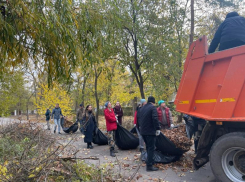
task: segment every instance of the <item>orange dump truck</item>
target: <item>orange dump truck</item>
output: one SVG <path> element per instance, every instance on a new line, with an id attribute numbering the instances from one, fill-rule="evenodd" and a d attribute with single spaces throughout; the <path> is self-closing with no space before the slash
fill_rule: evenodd
<path id="1" fill-rule="evenodd" d="M 191 44 L 184 66 L 184 70 L 175 100 L 176 110 L 189 115 L 204 119 L 208 121 L 204 128 L 198 144 L 197 154 L 193 162 L 196 169 L 198 169 L 209 161 L 213 172 L 215 176 L 219 181 L 226 182 L 234 181 L 235 182 L 245 182 L 245 46 L 241 46 L 211 54 L 208 54 L 207 38 L 204 36 Z"/>

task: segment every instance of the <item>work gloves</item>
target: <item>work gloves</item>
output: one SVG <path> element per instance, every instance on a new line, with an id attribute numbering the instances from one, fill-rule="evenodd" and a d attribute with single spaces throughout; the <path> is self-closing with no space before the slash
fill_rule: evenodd
<path id="1" fill-rule="evenodd" d="M 174 124 L 171 124 L 171 128 L 175 127 L 174 126 Z"/>
<path id="2" fill-rule="evenodd" d="M 160 134 L 160 130 L 156 130 L 156 136 L 159 136 Z"/>
<path id="3" fill-rule="evenodd" d="M 134 127 L 136 127 L 136 124 L 134 124 Z"/>

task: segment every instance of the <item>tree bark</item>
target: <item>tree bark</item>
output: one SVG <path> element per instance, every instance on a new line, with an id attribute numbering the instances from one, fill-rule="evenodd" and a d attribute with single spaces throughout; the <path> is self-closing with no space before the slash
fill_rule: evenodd
<path id="1" fill-rule="evenodd" d="M 144 89 L 143 82 L 141 82 L 139 86 L 140 88 L 141 98 L 144 99 L 145 99 Z"/>
<path id="2" fill-rule="evenodd" d="M 99 128 L 99 120 L 98 122 L 99 116 L 99 102 L 98 93 L 97 89 L 98 79 L 102 71 L 101 70 L 98 74 L 96 68 L 97 67 L 94 68 L 95 74 L 95 93 L 94 91 L 96 102 L 96 110 L 97 108 L 96 112 L 97 110 L 96 115 L 96 119 L 97 125 Z"/>
<path id="3" fill-rule="evenodd" d="M 76 94 L 76 98 L 77 98 L 75 102 L 75 110 L 76 112 L 78 108 L 78 104 L 79 92 L 79 87 L 80 83 L 79 79 L 80 79 L 78 76 L 77 81 L 77 85 Z"/>
<path id="4" fill-rule="evenodd" d="M 137 16 L 137 8 L 135 8 L 135 4 L 134 4 L 133 0 L 131 0 L 132 12 L 132 20 L 133 25 L 132 29 L 128 28 L 129 27 L 124 26 L 124 29 L 128 32 L 133 44 L 133 51 L 130 50 L 131 45 L 129 45 L 129 41 L 127 41 L 127 43 L 125 46 L 126 51 L 130 54 L 132 54 L 133 59 L 134 59 L 129 65 L 130 69 L 135 77 L 140 91 L 142 99 L 143 98 L 145 98 L 144 89 L 144 81 L 143 77 L 141 73 L 141 66 L 142 62 L 140 63 L 139 64 L 138 53 L 139 55 L 138 49 L 138 45 L 137 28 L 136 24 Z M 140 5 L 142 2 L 141 0 Z"/>
<path id="5" fill-rule="evenodd" d="M 189 44 L 190 43 L 189 45 L 191 45 L 193 41 L 194 37 L 194 0 L 191 0 L 191 27 L 190 40 Z"/>
<path id="6" fill-rule="evenodd" d="M 19 118 L 19 102 L 17 105 L 17 115 Z"/>
<path id="7" fill-rule="evenodd" d="M 90 74 L 85 74 L 83 82 L 82 95 L 82 104 L 84 104 L 85 93 L 86 85 L 87 78 L 89 75 Z"/>
<path id="8" fill-rule="evenodd" d="M 194 37 L 194 0 L 191 0 L 191 29 L 189 46 L 192 44 Z M 182 122 L 183 114 L 184 113 L 180 113 L 180 115 L 178 115 L 178 123 Z"/>
<path id="9" fill-rule="evenodd" d="M 27 101 L 26 108 L 27 116 L 27 120 L 29 120 L 29 112 L 28 107 L 28 103 Z"/>

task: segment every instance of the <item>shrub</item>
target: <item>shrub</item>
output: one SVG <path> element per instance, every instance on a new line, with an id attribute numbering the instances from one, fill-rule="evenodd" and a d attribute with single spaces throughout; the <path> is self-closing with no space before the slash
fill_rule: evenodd
<path id="1" fill-rule="evenodd" d="M 0 182 L 5 181 L 16 181 L 20 182 L 33 181 L 53 181 L 57 182 L 66 181 L 101 181 L 101 177 L 105 182 L 113 181 L 113 170 L 103 170 L 102 166 L 97 167 L 93 165 L 89 165 L 84 162 L 83 159 L 74 157 L 75 152 L 71 146 L 67 145 L 65 146 L 59 145 L 55 138 L 51 134 L 44 130 L 36 123 L 15 123 L 2 127 L 0 133 Z"/>

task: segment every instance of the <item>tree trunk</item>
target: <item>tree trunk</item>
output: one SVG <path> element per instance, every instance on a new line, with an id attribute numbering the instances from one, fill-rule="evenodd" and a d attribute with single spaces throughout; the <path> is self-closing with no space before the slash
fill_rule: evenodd
<path id="1" fill-rule="evenodd" d="M 189 45 L 191 45 L 193 41 L 194 37 L 194 0 L 191 0 L 191 27 L 190 40 Z"/>
<path id="2" fill-rule="evenodd" d="M 97 108 L 96 112 L 97 110 L 96 115 L 96 120 L 98 128 L 99 126 L 99 120 L 98 122 L 99 114 L 99 100 L 98 96 L 97 87 L 98 78 L 100 74 L 101 73 L 97 74 L 97 71 L 95 67 L 95 92 L 94 95 L 95 93 L 96 105 L 96 110 Z"/>
<path id="3" fill-rule="evenodd" d="M 17 115 L 19 118 L 19 102 L 17 105 Z"/>
<path id="4" fill-rule="evenodd" d="M 29 120 L 29 114 L 28 103 L 27 101 L 26 108 L 27 116 L 27 120 Z"/>
<path id="5" fill-rule="evenodd" d="M 141 98 L 144 99 L 145 99 L 144 88 L 143 83 L 144 82 L 140 83 L 139 87 L 140 87 Z"/>
<path id="6" fill-rule="evenodd" d="M 83 83 L 82 94 L 82 104 L 84 104 L 85 93 L 86 85 L 87 78 L 89 75 L 88 73 L 87 75 L 85 74 Z"/>
<path id="7" fill-rule="evenodd" d="M 75 107 L 75 111 L 77 111 L 79 106 L 78 102 L 79 94 L 79 86 L 80 84 L 79 79 L 80 79 L 78 76 L 77 80 L 77 84 L 76 95 Z"/>
<path id="8" fill-rule="evenodd" d="M 191 29 L 189 46 L 192 44 L 194 37 L 194 0 L 191 0 Z M 184 113 L 180 113 L 178 116 L 178 123 L 182 122 L 183 114 Z"/>

